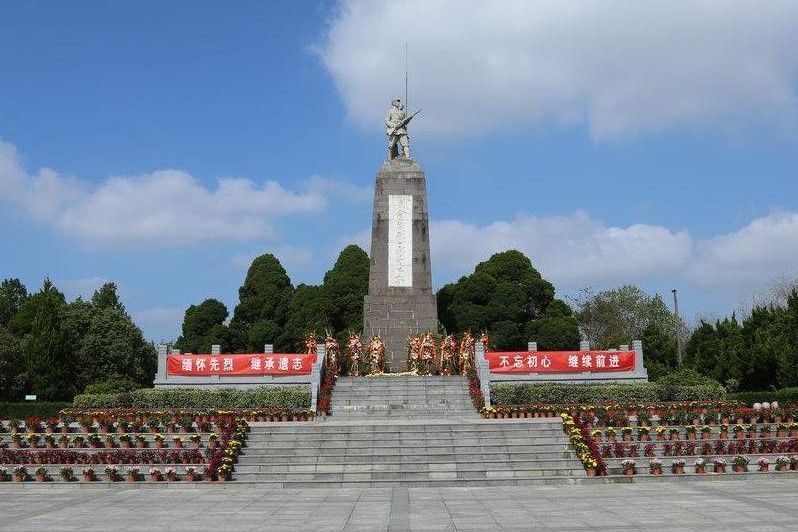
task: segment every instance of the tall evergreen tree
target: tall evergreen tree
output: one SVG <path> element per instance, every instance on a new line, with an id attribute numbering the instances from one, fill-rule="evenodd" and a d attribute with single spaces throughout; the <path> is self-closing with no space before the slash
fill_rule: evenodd
<path id="1" fill-rule="evenodd" d="M 0 326 L 6 326 L 14 314 L 16 314 L 22 304 L 27 300 L 28 296 L 27 291 L 23 283 L 19 279 L 13 278 L 3 280 L 0 286 Z"/>

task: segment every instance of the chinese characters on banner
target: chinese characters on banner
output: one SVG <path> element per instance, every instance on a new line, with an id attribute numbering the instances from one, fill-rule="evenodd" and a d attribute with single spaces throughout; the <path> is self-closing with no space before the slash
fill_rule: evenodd
<path id="1" fill-rule="evenodd" d="M 546 352 L 542 351 L 530 352 L 522 351 L 520 352 L 486 352 L 485 356 L 491 373 L 565 373 L 633 371 L 635 367 L 635 351 L 564 351 Z"/>
<path id="2" fill-rule="evenodd" d="M 167 355 L 167 374 L 179 376 L 241 375 L 302 375 L 311 373 L 312 365 L 316 359 L 316 354 L 232 354 L 204 355 Z"/>

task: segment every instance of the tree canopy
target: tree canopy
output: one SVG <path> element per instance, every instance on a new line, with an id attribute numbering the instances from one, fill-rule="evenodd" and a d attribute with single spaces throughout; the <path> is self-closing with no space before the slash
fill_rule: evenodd
<path id="1" fill-rule="evenodd" d="M 543 278 L 524 254 L 515 250 L 495 254 L 486 261 L 477 265 L 473 273 L 452 284 L 445 285 L 437 294 L 438 318 L 449 333 L 489 331 L 491 338 L 491 346 L 495 349 L 525 349 L 528 341 L 537 341 L 539 349 L 574 349 L 578 347 L 579 337 L 577 323 L 569 306 L 554 297 L 554 286 Z"/>

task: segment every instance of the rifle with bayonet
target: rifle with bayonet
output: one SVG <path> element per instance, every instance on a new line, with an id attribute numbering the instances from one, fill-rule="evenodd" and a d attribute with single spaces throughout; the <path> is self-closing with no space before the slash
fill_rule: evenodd
<path id="1" fill-rule="evenodd" d="M 392 129 L 390 135 L 395 135 L 396 131 L 406 126 L 417 114 L 421 112 L 421 108 L 405 118 L 397 125 Z"/>

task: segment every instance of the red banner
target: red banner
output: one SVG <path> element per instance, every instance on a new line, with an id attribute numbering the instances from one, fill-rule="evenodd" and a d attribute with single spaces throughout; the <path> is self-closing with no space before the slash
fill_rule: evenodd
<path id="1" fill-rule="evenodd" d="M 167 375 L 184 376 L 237 375 L 309 375 L 316 358 L 316 354 L 259 354 L 179 355 L 173 354 L 167 356 Z"/>
<path id="2" fill-rule="evenodd" d="M 522 351 L 520 352 L 486 352 L 485 356 L 491 373 L 549 373 L 616 372 L 633 371 L 635 367 L 635 351 L 561 351 L 547 352 L 543 351 L 531 352 Z"/>

